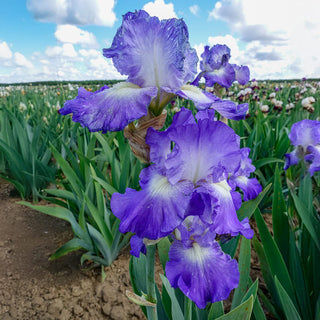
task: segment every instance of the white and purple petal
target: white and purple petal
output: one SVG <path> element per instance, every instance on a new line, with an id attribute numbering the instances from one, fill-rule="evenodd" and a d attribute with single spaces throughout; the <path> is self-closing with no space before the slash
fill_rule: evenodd
<path id="1" fill-rule="evenodd" d="M 212 104 L 212 108 L 219 112 L 222 116 L 228 119 L 236 120 L 240 120 L 245 119 L 249 106 L 247 103 L 241 104 L 237 104 L 232 101 L 226 100 L 221 100 Z"/>
<path id="2" fill-rule="evenodd" d="M 251 179 L 245 176 L 238 176 L 234 178 L 233 177 L 232 181 L 235 182 L 236 186 L 240 188 L 243 192 L 243 200 L 246 201 L 251 200 L 257 197 L 260 192 L 262 191 L 262 187 L 256 178 L 251 178 Z"/>
<path id="3" fill-rule="evenodd" d="M 289 134 L 289 138 L 294 146 L 302 146 L 306 151 L 306 148 L 310 145 L 316 146 L 315 145 L 320 143 L 320 121 L 314 120 L 305 119 L 305 120 L 300 121 L 293 124 L 291 130 Z"/>
<path id="4" fill-rule="evenodd" d="M 156 96 L 158 91 L 156 87 L 141 88 L 132 83 L 126 82 L 121 82 L 110 88 L 101 89 L 93 93 L 88 94 L 84 92 L 83 88 L 79 90 L 79 95 L 75 99 L 66 101 L 63 108 L 59 110 L 60 114 L 65 115 L 71 113 L 73 121 L 78 122 L 83 126 L 88 128 L 91 132 L 103 130 L 103 132 L 110 131 L 120 131 L 131 122 L 147 114 L 148 106 L 152 98 Z"/>
<path id="5" fill-rule="evenodd" d="M 166 177 L 160 174 L 155 170 L 155 166 L 151 166 L 142 170 L 141 175 L 141 182 L 142 190 L 138 191 L 128 188 L 124 194 L 114 193 L 111 200 L 111 207 L 113 214 L 121 220 L 119 229 L 121 233 L 130 232 L 136 233 L 139 238 L 147 238 L 153 240 L 166 236 L 172 232 L 183 220 L 185 216 L 185 212 L 188 206 L 193 187 L 192 183 L 186 181 L 182 181 L 174 185 L 170 184 Z"/>
<path id="6" fill-rule="evenodd" d="M 115 66 L 120 73 L 128 75 L 128 81 L 132 82 L 142 87 L 155 86 L 159 88 L 166 86 L 174 89 L 178 89 L 184 84 L 186 79 L 192 79 L 196 72 L 196 67 L 197 61 L 194 49 L 190 48 L 187 26 L 182 19 L 174 19 L 160 20 L 156 17 L 150 17 L 145 11 L 141 10 L 133 13 L 130 12 L 123 16 L 123 21 L 114 38 L 111 48 L 103 50 L 104 57 L 112 58 Z"/>
<path id="7" fill-rule="evenodd" d="M 169 253 L 169 260 L 166 266 L 166 275 L 169 281 L 174 288 L 179 287 L 182 292 L 189 298 L 194 301 L 199 308 L 205 308 L 207 304 L 227 299 L 232 289 L 238 286 L 239 278 L 239 273 L 236 260 L 232 260 L 229 256 L 223 253 L 218 243 L 214 242 L 210 246 L 202 247 L 198 243 L 194 242 L 192 246 L 186 247 L 181 241 L 175 240 L 171 246 Z"/>
<path id="8" fill-rule="evenodd" d="M 238 143 L 238 137 L 232 129 L 220 121 L 210 121 L 209 119 L 200 120 L 197 124 L 181 126 L 174 128 L 169 134 L 171 140 L 175 145 L 171 153 L 169 154 L 165 164 L 167 170 L 166 174 L 169 181 L 173 184 L 182 179 L 186 179 L 195 183 L 202 179 L 206 179 L 208 175 L 212 174 L 212 170 L 220 164 L 225 167 L 227 172 L 231 172 L 238 167 L 241 155 Z"/>
<path id="9" fill-rule="evenodd" d="M 250 72 L 248 67 L 246 66 L 239 66 L 235 64 L 232 64 L 233 67 L 235 72 L 235 80 L 238 81 L 239 84 L 243 85 L 247 84 L 250 79 Z"/>
<path id="10" fill-rule="evenodd" d="M 200 88 L 193 85 L 183 85 L 180 90 L 176 91 L 175 94 L 185 99 L 193 101 L 195 105 L 198 110 L 203 110 L 208 108 L 214 103 L 218 101 L 220 101 L 220 99 L 208 92 L 201 90 Z"/>
<path id="11" fill-rule="evenodd" d="M 241 196 L 237 193 L 232 190 L 227 181 L 223 181 L 218 183 L 202 183 L 202 186 L 206 188 L 211 197 L 217 200 L 217 204 L 214 209 L 212 213 L 212 226 L 216 233 L 221 234 L 238 234 L 240 233 L 247 238 L 252 238 L 253 234 L 253 230 L 249 227 L 245 227 L 239 220 L 237 216 L 236 210 L 240 207 Z M 200 219 L 208 218 L 204 216 L 200 216 Z"/>
<path id="12" fill-rule="evenodd" d="M 212 87 L 216 83 L 217 83 L 224 87 L 228 88 L 231 86 L 235 79 L 235 72 L 233 67 L 228 63 L 224 65 L 223 65 L 218 69 L 216 69 L 212 71 L 208 71 L 204 73 L 204 77 L 206 81 L 206 86 L 208 87 Z"/>

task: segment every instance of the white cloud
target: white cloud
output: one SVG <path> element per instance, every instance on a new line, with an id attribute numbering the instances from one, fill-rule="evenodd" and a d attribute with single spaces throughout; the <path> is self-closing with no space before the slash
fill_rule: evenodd
<path id="1" fill-rule="evenodd" d="M 199 7 L 196 3 L 195 5 L 190 6 L 189 9 L 192 14 L 197 15 L 199 11 Z"/>
<path id="2" fill-rule="evenodd" d="M 56 39 L 61 42 L 66 43 L 76 44 L 80 44 L 91 47 L 96 47 L 98 46 L 97 41 L 95 37 L 92 33 L 83 30 L 75 26 L 71 25 L 58 25 L 55 34 Z"/>
<path id="3" fill-rule="evenodd" d="M 45 53 L 49 58 L 64 57 L 74 58 L 77 57 L 77 53 L 74 48 L 72 44 L 68 43 L 67 43 L 60 46 L 48 47 L 45 52 Z"/>
<path id="4" fill-rule="evenodd" d="M 172 2 L 167 4 L 162 0 L 156 0 L 153 2 L 148 2 L 148 3 L 144 5 L 143 10 L 144 10 L 149 13 L 150 16 L 156 16 L 160 19 L 178 18 L 174 10 L 174 6 Z"/>
<path id="5" fill-rule="evenodd" d="M 27 0 L 27 7 L 35 19 L 42 22 L 52 22 L 58 24 L 85 25 L 100 25 L 112 27 L 117 19 L 114 12 L 115 0 L 36 0 Z"/>
<path id="6" fill-rule="evenodd" d="M 11 59 L 12 57 L 12 52 L 8 45 L 4 40 L 1 44 L 0 42 L 0 59 Z"/>
<path id="7" fill-rule="evenodd" d="M 318 0 L 310 0 L 300 1 L 284 0 L 280 1 L 276 0 L 261 1 L 251 0 L 223 0 L 216 3 L 214 8 L 209 15 L 209 19 L 214 18 L 226 21 L 233 32 L 238 35 L 242 45 L 241 59 L 251 65 L 251 74 L 258 78 L 299 78 L 304 76 L 309 77 L 319 77 L 320 63 L 319 49 L 317 44 L 320 42 L 320 21 L 318 14 L 320 7 Z"/>
<path id="8" fill-rule="evenodd" d="M 26 59 L 24 55 L 18 52 L 15 52 L 14 55 L 14 62 L 16 65 L 17 66 L 21 67 L 32 68 L 33 66 L 33 64 L 27 59 Z"/>

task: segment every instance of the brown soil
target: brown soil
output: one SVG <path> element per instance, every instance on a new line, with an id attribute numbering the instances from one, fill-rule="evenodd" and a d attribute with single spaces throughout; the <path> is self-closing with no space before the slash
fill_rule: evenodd
<path id="1" fill-rule="evenodd" d="M 0 179 L 0 316 L 0 320 L 19 320 L 88 319 L 92 320 L 101 319 L 146 319 L 138 306 L 130 302 L 125 295 L 125 290 L 131 290 L 129 275 L 129 251 L 122 253 L 112 266 L 106 268 L 106 279 L 102 284 L 100 272 L 84 270 L 80 265 L 81 252 L 73 253 L 54 261 L 47 260 L 51 254 L 60 246 L 73 237 L 69 224 L 59 219 L 53 218 L 16 203 L 21 199 L 16 195 L 12 195 L 12 186 Z"/>

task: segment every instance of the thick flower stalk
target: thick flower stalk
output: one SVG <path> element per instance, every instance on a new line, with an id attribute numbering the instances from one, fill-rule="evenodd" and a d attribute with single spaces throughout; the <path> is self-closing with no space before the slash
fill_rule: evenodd
<path id="1" fill-rule="evenodd" d="M 243 108 L 239 108 L 234 102 L 224 101 L 209 93 L 201 90 L 196 86 L 188 84 L 196 76 L 198 59 L 195 49 L 190 46 L 187 26 L 182 19 L 174 19 L 160 20 L 156 17 L 150 17 L 144 10 L 129 12 L 123 16 L 123 21 L 114 38 L 111 47 L 103 50 L 103 55 L 107 58 L 111 58 L 116 69 L 123 75 L 128 75 L 127 81 L 118 83 L 110 88 L 106 86 L 93 93 L 87 91 L 80 87 L 78 95 L 75 99 L 67 101 L 64 106 L 59 112 L 63 115 L 73 113 L 73 120 L 92 131 L 116 131 L 124 129 L 127 125 L 131 124 L 127 136 L 130 141 L 145 137 L 145 132 L 140 132 L 140 123 L 133 125 L 134 121 L 145 117 L 149 120 L 154 117 L 160 117 L 158 127 L 163 123 L 162 114 L 165 106 L 176 96 L 192 100 L 199 110 L 213 108 L 227 118 L 234 119 L 243 118 Z M 145 121 L 143 120 L 143 130 L 145 130 Z"/>
<path id="2" fill-rule="evenodd" d="M 290 153 L 285 154 L 285 164 L 284 169 L 287 170 L 290 166 L 298 164 L 300 160 L 303 160 L 306 164 L 311 175 L 313 175 L 316 171 L 320 171 L 320 121 L 314 120 L 310 120 L 306 119 L 298 122 L 293 125 L 289 134 L 289 138 L 293 146 L 296 148 Z"/>
<path id="3" fill-rule="evenodd" d="M 231 128 L 219 121 L 214 121 L 214 110 L 210 109 L 198 112 L 195 119 L 190 110 L 183 109 L 174 116 L 172 125 L 165 131 L 159 132 L 149 127 L 146 140 L 150 147 L 150 159 L 153 164 L 141 171 L 140 180 L 141 191 L 128 188 L 124 194 L 114 193 L 111 200 L 111 209 L 120 220 L 120 232 L 131 232 L 135 234 L 131 240 L 131 253 L 136 256 L 146 252 L 146 244 L 170 235 L 175 239 L 171 247 L 166 272 L 168 279 L 173 287 L 178 287 L 202 309 L 209 302 L 214 302 L 227 298 L 231 290 L 237 286 L 239 278 L 237 263 L 221 251 L 219 244 L 215 239 L 217 235 L 235 236 L 241 234 L 249 239 L 254 235 L 247 218 L 239 222 L 236 211 L 241 207 L 242 197 L 237 188 L 242 189 L 245 200 L 254 198 L 261 190 L 260 185 L 248 177 L 254 169 L 248 156 L 249 149 L 240 149 L 240 139 Z"/>

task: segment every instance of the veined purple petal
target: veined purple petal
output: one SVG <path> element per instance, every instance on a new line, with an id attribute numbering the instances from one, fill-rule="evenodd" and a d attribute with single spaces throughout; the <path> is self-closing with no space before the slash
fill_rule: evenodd
<path id="1" fill-rule="evenodd" d="M 191 48 L 188 39 L 188 32 L 187 27 L 182 19 L 170 19 L 161 21 L 156 17 L 150 17 L 145 11 L 141 10 L 133 13 L 130 12 L 123 16 L 123 20 L 122 24 L 113 40 L 111 48 L 103 50 L 104 57 L 112 58 L 115 66 L 120 73 L 128 75 L 128 81 L 143 87 L 155 86 L 159 88 L 165 86 L 175 89 L 179 88 L 187 81 L 193 79 L 196 72 L 196 66 L 197 62 L 195 50 Z"/>
<path id="2" fill-rule="evenodd" d="M 219 121 L 211 121 L 208 119 L 204 119 L 193 125 L 180 126 L 173 129 L 169 134 L 170 138 L 175 144 L 165 163 L 167 170 L 166 174 L 169 181 L 173 184 L 182 179 L 186 179 L 195 183 L 202 179 L 206 179 L 208 175 L 212 174 L 212 169 L 220 164 L 226 168 L 228 173 L 238 168 L 241 155 L 238 143 L 238 137 L 230 127 Z"/>
<path id="3" fill-rule="evenodd" d="M 202 60 L 200 63 L 200 68 L 202 71 L 206 71 L 208 72 L 219 69 L 220 67 L 224 66 L 229 63 L 228 62 L 230 58 L 230 49 L 225 45 L 216 44 L 211 48 L 210 49 L 208 45 L 204 47 L 204 51 L 201 56 Z"/>
<path id="4" fill-rule="evenodd" d="M 219 98 L 208 92 L 204 91 L 197 87 L 192 85 L 183 85 L 180 90 L 179 90 L 174 93 L 185 99 L 192 100 L 198 110 L 201 110 L 209 108 L 212 104 L 220 100 Z"/>
<path id="5" fill-rule="evenodd" d="M 316 146 L 314 145 L 319 144 L 320 144 L 320 121 L 314 120 L 310 120 L 306 119 L 304 120 L 303 120 L 293 124 L 291 130 L 289 134 L 289 138 L 294 146 L 298 146 L 301 145 L 306 151 L 306 148 L 310 145 Z"/>
<path id="6" fill-rule="evenodd" d="M 122 129 L 131 122 L 147 114 L 148 105 L 153 97 L 157 95 L 157 88 L 153 87 L 141 88 L 132 83 L 126 82 L 121 82 L 108 89 L 99 90 L 94 93 L 86 94 L 82 87 L 79 91 L 79 95 L 75 99 L 67 101 L 62 109 L 58 112 L 63 115 L 73 113 L 72 120 L 78 122 L 83 126 L 88 128 L 91 131 L 118 131 Z"/>
<path id="7" fill-rule="evenodd" d="M 309 146 L 307 151 L 311 153 L 309 155 L 308 153 L 305 157 L 305 161 L 309 162 L 310 164 L 309 171 L 311 175 L 312 176 L 316 171 L 320 171 L 320 144 L 316 146 Z"/>
<path id="8" fill-rule="evenodd" d="M 233 67 L 229 64 L 225 64 L 218 69 L 216 69 L 212 71 L 207 71 L 204 75 L 204 77 L 206 81 L 206 85 L 207 87 L 211 87 L 216 83 L 217 83 L 224 87 L 229 88 L 235 80 L 235 72 Z"/>
<path id="9" fill-rule="evenodd" d="M 239 207 L 239 199 L 241 202 L 241 197 L 236 196 L 235 192 L 231 190 L 231 189 L 226 180 L 218 183 L 201 183 L 202 186 L 206 188 L 208 193 L 215 199 L 217 200 L 217 205 L 212 213 L 212 226 L 217 234 L 236 234 L 240 233 L 247 238 L 252 238 L 253 234 L 253 231 L 250 227 L 246 229 L 238 219 L 236 211 Z M 204 216 L 200 216 L 200 220 L 204 218 Z"/>
<path id="10" fill-rule="evenodd" d="M 129 232 L 136 233 L 139 238 L 147 238 L 153 240 L 166 236 L 172 232 L 183 220 L 193 188 L 193 184 L 187 181 L 182 181 L 174 185 L 170 184 L 165 176 L 160 175 L 155 169 L 155 166 L 151 166 L 142 170 L 141 175 L 141 184 L 142 190 L 138 191 L 127 188 L 125 194 L 121 194 L 117 193 L 113 194 L 111 201 L 111 207 L 112 211 L 121 221 L 119 229 L 122 233 Z"/>
<path id="11" fill-rule="evenodd" d="M 238 105 L 232 101 L 226 100 L 216 101 L 212 106 L 212 108 L 219 112 L 222 116 L 228 119 L 236 120 L 240 120 L 245 118 L 246 115 L 249 108 L 248 104 L 247 103 Z"/>
<path id="12" fill-rule="evenodd" d="M 181 241 L 175 240 L 171 246 L 169 253 L 169 260 L 166 266 L 166 274 L 169 281 L 174 288 L 179 287 L 182 292 L 189 298 L 194 301 L 199 308 L 204 308 L 208 302 L 212 303 L 227 299 L 232 289 L 238 286 L 239 278 L 239 273 L 236 260 L 232 260 L 229 256 L 223 253 L 217 242 L 205 247 L 201 247 L 198 243 L 194 242 L 193 246 L 185 247 Z"/>
<path id="13" fill-rule="evenodd" d="M 239 66 L 235 64 L 232 64 L 233 67 L 235 72 L 235 80 L 238 81 L 239 84 L 243 85 L 247 84 L 250 79 L 250 72 L 248 67 L 246 66 Z"/>
<path id="14" fill-rule="evenodd" d="M 262 187 L 256 178 L 253 178 L 249 179 L 248 177 L 244 176 L 237 176 L 237 177 L 233 179 L 233 180 L 238 188 L 239 187 L 243 192 L 243 196 L 244 194 L 243 200 L 246 201 L 251 200 L 257 197 L 260 192 L 262 191 Z"/>

